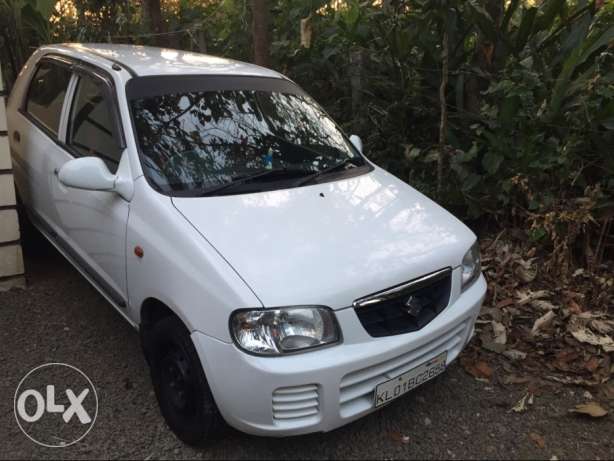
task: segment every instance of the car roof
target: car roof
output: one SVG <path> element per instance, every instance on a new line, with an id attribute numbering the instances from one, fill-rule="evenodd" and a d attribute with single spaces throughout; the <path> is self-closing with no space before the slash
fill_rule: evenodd
<path id="1" fill-rule="evenodd" d="M 281 74 L 266 68 L 252 64 L 205 54 L 179 50 L 146 46 L 119 44 L 89 43 L 67 43 L 50 47 L 55 52 L 64 52 L 72 56 L 81 53 L 87 54 L 91 58 L 106 59 L 122 65 L 132 73 L 138 76 L 171 75 L 231 75 L 256 76 L 274 78 L 287 78 Z"/>

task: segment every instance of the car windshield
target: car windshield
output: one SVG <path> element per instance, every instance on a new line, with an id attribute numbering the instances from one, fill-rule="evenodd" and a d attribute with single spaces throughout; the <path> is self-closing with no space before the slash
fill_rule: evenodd
<path id="1" fill-rule="evenodd" d="M 132 82 L 127 91 L 145 175 L 156 189 L 167 194 L 185 196 L 231 194 L 291 187 L 307 184 L 311 179 L 323 181 L 357 173 L 368 165 L 332 120 L 315 101 L 290 82 L 279 79 L 230 78 L 212 80 L 208 77 L 185 79 L 178 77 L 159 77 L 155 79 L 143 77 L 141 86 Z"/>

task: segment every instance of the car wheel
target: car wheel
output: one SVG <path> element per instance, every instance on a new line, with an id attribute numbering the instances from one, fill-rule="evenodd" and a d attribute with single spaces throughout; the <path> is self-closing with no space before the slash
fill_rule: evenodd
<path id="1" fill-rule="evenodd" d="M 16 195 L 16 205 L 20 230 L 22 245 L 24 251 L 27 255 L 38 256 L 42 255 L 46 256 L 55 253 L 55 250 L 47 240 L 33 224 L 21 199 L 18 193 Z"/>
<path id="2" fill-rule="evenodd" d="M 188 331 L 181 321 L 175 317 L 166 317 L 153 326 L 149 339 L 150 353 L 150 369 L 155 392 L 162 414 L 171 430 L 184 442 L 190 445 L 202 445 L 221 434 L 226 425 L 218 410 L 209 387 L 197 353 Z"/>

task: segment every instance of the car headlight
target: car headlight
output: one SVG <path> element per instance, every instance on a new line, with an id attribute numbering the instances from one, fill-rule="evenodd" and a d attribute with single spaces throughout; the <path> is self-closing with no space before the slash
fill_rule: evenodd
<path id="1" fill-rule="evenodd" d="M 231 333 L 236 344 L 242 349 L 250 353 L 269 356 L 293 353 L 335 343 L 340 341 L 340 332 L 335 315 L 331 309 L 325 307 L 311 306 L 298 306 L 270 309 L 237 310 L 231 315 L 230 322 Z"/>
<path id="2" fill-rule="evenodd" d="M 476 241 L 463 257 L 462 264 L 462 289 L 466 288 L 479 277 L 481 270 L 481 261 L 479 245 L 477 241 Z"/>

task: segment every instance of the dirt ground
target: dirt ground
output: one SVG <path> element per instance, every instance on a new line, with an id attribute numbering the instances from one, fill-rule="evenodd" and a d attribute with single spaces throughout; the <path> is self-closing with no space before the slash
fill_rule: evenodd
<path id="1" fill-rule="evenodd" d="M 534 404 L 521 414 L 509 411 L 526 392 L 526 385 L 505 385 L 479 381 L 469 375 L 456 363 L 443 375 L 380 411 L 331 433 L 281 439 L 258 438 L 229 430 L 225 437 L 200 451 L 182 445 L 167 428 L 160 415 L 150 383 L 147 366 L 140 351 L 138 335 L 72 267 L 46 243 L 34 250 L 26 244 L 26 263 L 29 285 L 28 290 L 0 293 L 0 459 L 35 458 L 143 458 L 252 459 L 339 458 L 387 459 L 408 458 L 541 458 L 614 459 L 614 423 L 612 412 L 604 418 L 594 419 L 571 414 L 567 410 L 584 401 L 584 389 L 565 386 L 553 386 L 535 396 Z M 97 390 L 100 403 L 98 417 L 92 431 L 81 441 L 71 447 L 51 449 L 38 446 L 25 437 L 16 424 L 13 409 L 13 397 L 20 379 L 33 367 L 48 362 L 64 362 L 77 366 L 91 378 Z"/>

